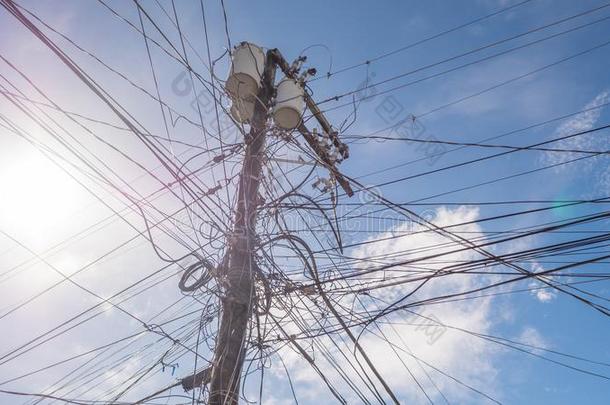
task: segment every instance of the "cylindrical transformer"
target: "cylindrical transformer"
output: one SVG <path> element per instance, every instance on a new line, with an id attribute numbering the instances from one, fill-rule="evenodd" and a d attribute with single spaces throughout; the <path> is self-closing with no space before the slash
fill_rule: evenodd
<path id="1" fill-rule="evenodd" d="M 230 111 L 231 115 L 236 121 L 240 123 L 244 123 L 249 122 L 252 118 L 254 114 L 254 110 L 255 106 L 254 102 L 254 98 L 243 99 L 234 99 Z"/>
<path id="2" fill-rule="evenodd" d="M 294 129 L 300 124 L 304 107 L 304 90 L 302 86 L 294 80 L 290 78 L 283 78 L 277 86 L 277 94 L 276 103 L 273 109 L 273 117 L 276 125 L 284 129 Z"/>
<path id="3" fill-rule="evenodd" d="M 265 54 L 262 48 L 247 42 L 243 42 L 235 48 L 232 57 L 232 64 L 229 76 L 225 84 L 225 88 L 231 98 L 235 99 L 239 98 L 244 99 L 256 96 L 260 85 L 264 69 L 265 59 Z"/>

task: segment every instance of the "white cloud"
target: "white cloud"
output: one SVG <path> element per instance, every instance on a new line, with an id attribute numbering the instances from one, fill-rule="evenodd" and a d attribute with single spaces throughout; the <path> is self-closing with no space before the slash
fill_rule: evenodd
<path id="1" fill-rule="evenodd" d="M 452 403 L 489 403 L 489 400 L 442 374 L 451 376 L 494 397 L 498 396 L 495 378 L 498 372 L 494 359 L 499 350 L 488 343 L 458 329 L 489 334 L 496 319 L 491 311 L 491 298 L 481 298 L 413 308 L 413 313 L 402 311 L 385 318 L 362 335 L 360 342 L 385 380 L 405 403 L 428 403 L 421 389 L 436 403 L 444 396 Z M 377 257 L 385 262 L 412 257 L 426 256 L 432 250 L 436 253 L 456 249 L 455 243 L 438 247 L 449 240 L 430 231 L 364 245 L 349 254 L 365 260 Z M 483 283 L 485 277 L 464 274 L 433 278 L 406 301 L 411 302 L 446 294 L 469 290 Z M 320 383 L 319 377 L 296 354 L 282 355 L 294 379 L 307 386 L 307 396 L 319 403 L 320 396 L 328 397 L 328 389 Z M 364 307 L 342 298 L 345 309 L 355 304 L 354 312 L 381 308 L 380 300 L 392 302 L 411 292 L 417 282 L 386 287 L 370 292 L 373 299 L 359 298 L 366 301 Z M 474 207 L 460 207 L 455 209 L 439 208 L 433 214 L 431 220 L 440 226 L 477 220 L 480 211 Z M 355 381 L 359 381 L 357 374 L 333 344 L 339 345 L 348 356 L 354 349 L 350 341 L 327 337 L 319 340 L 337 362 L 342 371 Z M 346 390 L 346 385 L 318 349 L 312 348 L 317 363 L 351 403 L 360 402 L 357 397 Z M 466 251 L 448 255 L 436 260 L 427 260 L 417 265 L 434 271 L 443 267 L 443 263 L 476 259 L 477 253 Z M 400 266 L 386 272 L 386 279 L 396 279 L 400 277 L 417 277 L 419 273 L 409 273 L 414 267 Z M 376 237 L 380 239 L 409 230 L 418 231 L 421 227 L 404 224 Z M 453 231 L 482 232 L 477 223 L 453 228 Z M 404 251 L 420 251 L 405 255 Z M 365 364 L 358 354 L 359 363 Z M 354 357 L 348 357 L 353 363 Z"/>
<path id="2" fill-rule="evenodd" d="M 601 170 L 601 171 L 597 176 L 597 180 L 598 190 L 602 190 L 606 193 L 610 191 L 610 167 L 606 167 L 606 168 Z"/>
<path id="3" fill-rule="evenodd" d="M 535 293 L 536 298 L 541 302 L 546 303 L 552 301 L 555 297 L 555 293 L 549 290 L 545 289 L 537 289 Z"/>
<path id="4" fill-rule="evenodd" d="M 541 283 L 537 281 L 533 281 L 527 286 L 532 289 L 530 292 L 537 300 L 543 303 L 547 303 L 555 299 L 557 295 L 555 291 L 545 284 Z M 532 272 L 537 273 L 544 271 L 544 269 L 537 263 L 532 264 Z"/>
<path id="5" fill-rule="evenodd" d="M 595 110 L 586 111 L 580 114 L 560 125 L 556 131 L 556 134 L 563 135 L 575 132 L 584 131 L 592 128 L 599 118 L 602 109 L 593 109 Z M 607 90 L 600 93 L 583 108 L 583 110 L 588 110 L 599 106 L 608 102 L 609 94 Z"/>
<path id="6" fill-rule="evenodd" d="M 610 93 L 607 91 L 603 91 L 594 98 L 581 109 L 584 110 L 590 110 L 577 115 L 560 125 L 554 132 L 553 138 L 560 137 L 589 130 L 595 126 L 602 112 L 603 108 L 595 108 L 609 102 L 610 98 Z M 568 138 L 554 143 L 550 147 L 565 149 L 590 150 L 607 149 L 608 143 L 605 137 L 600 137 L 595 133 Z M 577 158 L 584 155 L 580 153 L 554 152 L 545 152 L 541 157 L 541 163 L 548 165 L 560 164 Z M 594 159 L 587 159 L 579 163 L 579 169 L 585 169 L 590 170 L 597 161 Z M 553 168 L 557 172 L 568 170 L 573 165 L 564 165 Z"/>
<path id="7" fill-rule="evenodd" d="M 533 327 L 528 326 L 524 328 L 518 338 L 518 342 L 544 349 L 550 348 L 550 343 L 542 335 L 538 330 Z"/>

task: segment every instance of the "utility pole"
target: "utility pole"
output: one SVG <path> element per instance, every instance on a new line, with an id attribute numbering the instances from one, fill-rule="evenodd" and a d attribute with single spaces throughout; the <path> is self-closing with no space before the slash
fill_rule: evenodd
<path id="1" fill-rule="evenodd" d="M 246 334 L 254 302 L 254 272 L 258 271 L 254 256 L 256 236 L 255 230 L 259 197 L 258 191 L 262 173 L 262 164 L 270 106 L 275 94 L 275 73 L 278 66 L 288 78 L 297 81 L 297 69 L 289 65 L 277 49 L 271 49 L 266 52 L 261 84 L 254 102 L 254 112 L 250 122 L 250 131 L 245 140 L 245 155 L 238 187 L 238 197 L 234 221 L 233 233 L 229 240 L 229 245 L 221 272 L 225 282 L 225 294 L 222 298 L 222 312 L 211 371 L 209 405 L 238 405 L 240 378 L 246 351 L 245 344 Z M 331 173 L 333 177 L 349 196 L 354 195 L 348 183 L 334 166 L 338 160 L 329 154 L 328 150 L 320 145 L 320 141 L 301 122 L 296 129 L 301 133 L 317 155 L 320 161 Z M 308 94 L 304 92 L 304 101 L 338 151 L 341 160 L 348 157 L 347 147 L 339 141 L 335 132 Z"/>
<path id="2" fill-rule="evenodd" d="M 252 312 L 254 283 L 254 257 L 253 248 L 255 237 L 256 216 L 258 205 L 258 191 L 262 168 L 262 155 L 266 139 L 266 128 L 269 106 L 273 95 L 275 76 L 275 65 L 272 51 L 267 51 L 261 87 L 257 95 L 250 131 L 246 141 L 245 155 L 238 187 L 238 198 L 234 223 L 233 237 L 229 245 L 226 272 L 226 295 L 222 300 L 222 316 L 215 349 L 212 375 L 210 385 L 209 405 L 233 405 L 238 403 L 240 379 L 245 353 L 244 345 L 248 323 Z"/>

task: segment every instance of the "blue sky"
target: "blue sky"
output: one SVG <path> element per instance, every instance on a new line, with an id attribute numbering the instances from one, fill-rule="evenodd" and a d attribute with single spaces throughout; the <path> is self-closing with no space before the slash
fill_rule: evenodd
<path id="1" fill-rule="evenodd" d="M 351 157 L 341 165 L 342 171 L 394 202 L 427 202 L 411 209 L 441 225 L 485 218 L 562 201 L 608 197 L 610 190 L 610 172 L 606 155 L 560 165 L 583 155 L 526 150 L 478 163 L 378 186 L 382 183 L 427 172 L 494 153 L 498 149 L 440 147 L 434 150 L 413 142 L 356 139 L 370 134 L 399 137 L 391 126 L 403 122 L 412 130 L 415 116 L 418 139 L 525 146 L 609 123 L 610 113 L 600 105 L 610 102 L 610 44 L 610 19 L 610 7 L 414 73 L 406 73 L 605 4 L 598 1 L 537 0 L 417 46 L 329 77 L 325 74 L 359 64 L 516 3 L 503 0 L 356 2 L 351 1 L 265 2 L 225 1 L 230 44 L 246 40 L 267 48 L 278 47 L 289 61 L 303 53 L 309 56 L 305 66 L 317 67 L 319 77 L 308 85 L 315 100 L 321 101 L 404 74 L 399 78 L 355 94 L 363 100 L 346 97 L 320 104 L 336 127 L 350 117 L 352 100 L 359 103 L 355 121 L 340 135 L 350 142 Z M 64 246 L 49 248 L 112 214 L 109 210 L 21 138 L 0 127 L 1 232 L 0 263 L 2 272 L 31 259 L 18 274 L 0 282 L 2 313 L 60 279 L 49 267 L 72 273 L 133 235 L 134 231 L 122 221 L 109 221 L 107 226 L 85 234 Z M 605 404 L 610 396 L 610 381 L 571 370 L 541 359 L 451 331 L 432 344 L 412 330 L 400 330 L 427 359 L 506 404 Z M 469 303 L 440 304 L 422 312 L 454 325 L 610 364 L 608 318 L 567 296 L 538 290 L 502 295 Z M 142 37 L 96 1 L 20 1 L 22 5 L 151 93 L 156 93 Z M 118 120 L 69 70 L 6 11 L 1 11 L 0 54 L 25 72 L 63 109 L 118 124 Z M 93 321 L 28 354 L 0 366 L 0 382 L 136 331 L 141 326 L 111 308 Z M 4 332 L 2 355 L 97 301 L 71 285 L 63 285 L 0 320 Z M 138 238 L 77 277 L 105 298 L 162 265 L 144 239 Z M 153 134 L 164 134 L 159 104 L 53 33 L 48 34 Z M 144 195 L 160 185 L 57 112 L 51 112 L 85 145 L 94 151 L 89 157 L 123 175 Z M 500 230 L 524 228 L 602 211 L 605 205 L 586 204 L 467 226 L 460 230 L 491 236 Z M 194 91 L 175 92 L 184 69 L 156 47 L 151 47 L 162 98 L 195 121 Z M 190 53 L 193 66 L 208 75 L 199 3 L 177 0 L 176 4 L 183 31 L 203 60 Z M 335 403 L 306 365 L 291 353 L 281 352 L 295 379 L 300 403 Z M 151 169 L 159 165 L 136 138 L 121 131 L 86 121 L 105 141 L 116 145 Z M 205 2 L 211 58 L 221 57 L 228 45 L 220 0 Z M 146 318 L 179 296 L 174 280 L 127 304 L 129 309 Z M 265 404 L 293 403 L 277 355 L 264 384 Z M 428 403 L 402 368 L 389 360 L 382 368 L 405 402 Z M 405 238 L 394 244 L 373 244 L 368 248 L 353 248 L 347 253 L 361 258 L 441 241 L 433 236 Z M 2 98 L 0 112 L 22 126 L 35 139 L 69 157 L 67 151 Z M 70 369 L 62 367 L 2 385 L 0 389 L 40 392 Z M 608 151 L 608 130 L 551 144 L 557 148 Z M 569 240 L 573 235 L 546 234 L 492 248 L 497 254 Z M 486 399 L 435 374 L 450 403 L 491 403 Z M 115 210 L 126 207 L 119 193 L 80 175 Z M 183 121 L 171 128 L 174 139 L 191 143 L 201 142 L 199 130 Z M 156 2 L 141 2 L 177 45 L 178 37 Z M 133 2 L 108 1 L 109 5 L 136 25 L 139 19 Z M 436 285 L 428 294 L 475 286 L 486 281 L 469 279 Z M 168 371 L 158 370 L 134 396 L 172 381 Z M 3 62 L 0 71 L 36 100 L 42 98 Z M 365 227 L 363 232 L 346 233 L 346 240 L 356 242 L 385 235 Z M 581 287 L 610 300 L 607 281 Z M 546 204 L 486 205 L 481 202 L 541 199 Z M 141 364 L 139 359 L 121 373 L 104 375 L 107 383 L 118 381 Z M 371 336 L 367 347 L 381 359 L 389 353 Z M 398 232 L 406 225 L 393 218 L 377 231 Z M 155 203 L 169 213 L 177 205 L 170 197 L 162 196 Z M 215 74 L 224 81 L 228 67 L 226 56 L 217 65 Z M 178 359 L 180 374 L 192 368 L 192 355 Z M 607 231 L 607 221 L 582 226 L 588 232 Z M 608 264 L 597 263 L 575 271 L 604 272 Z M 575 363 L 608 376 L 608 366 Z M 181 251 L 166 238 L 158 237 L 174 255 Z M 557 264 L 528 262 L 532 270 L 549 268 Z M 0 404 L 17 404 L 15 397 L 0 394 Z M 204 104 L 206 122 L 214 122 L 209 103 Z M 190 154 L 189 149 L 176 144 L 172 152 Z M 143 230 L 137 213 L 125 214 Z M 258 377 L 253 377 L 248 388 L 257 393 Z M 552 165 L 558 166 L 524 175 L 518 174 Z M 527 281 L 511 288 L 536 287 Z M 172 179 L 161 170 L 157 171 L 164 182 Z M 477 256 L 450 256 L 455 259 L 472 260 Z M 149 24 L 152 38 L 163 41 Z M 435 392 L 433 403 L 445 401 Z M 160 1 L 167 11 L 172 2 Z M 365 201 L 360 192 L 353 201 Z M 203 178 L 210 186 L 217 179 Z M 588 113 L 569 115 L 587 109 Z"/>

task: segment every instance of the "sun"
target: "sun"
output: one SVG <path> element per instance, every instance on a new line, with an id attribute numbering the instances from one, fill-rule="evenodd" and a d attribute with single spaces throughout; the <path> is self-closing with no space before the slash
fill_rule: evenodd
<path id="1" fill-rule="evenodd" d="M 21 233 L 36 234 L 38 238 L 48 234 L 52 234 L 53 230 L 64 225 L 78 208 L 79 185 L 63 170 L 41 153 L 35 152 L 25 153 L 7 162 L 0 174 L 0 226 Z"/>

